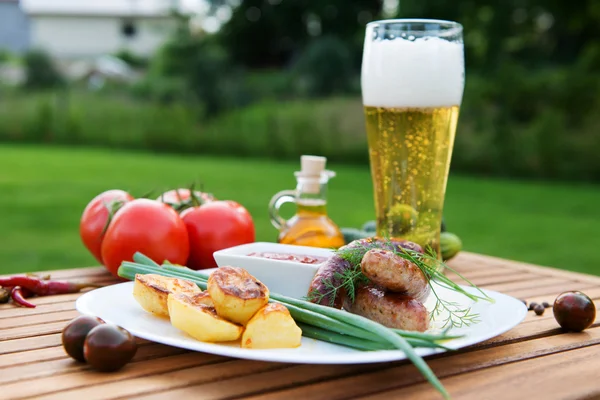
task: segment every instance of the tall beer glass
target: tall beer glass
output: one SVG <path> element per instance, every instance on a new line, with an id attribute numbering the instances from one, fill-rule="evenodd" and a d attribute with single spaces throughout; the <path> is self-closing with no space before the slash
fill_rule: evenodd
<path id="1" fill-rule="evenodd" d="M 363 54 L 361 84 L 375 201 L 378 236 L 411 240 L 423 246 L 430 246 L 440 255 L 439 238 L 446 186 L 458 117 L 464 86 L 464 55 L 461 25 L 455 22 L 434 20 L 400 20 L 371 21 L 367 26 Z"/>

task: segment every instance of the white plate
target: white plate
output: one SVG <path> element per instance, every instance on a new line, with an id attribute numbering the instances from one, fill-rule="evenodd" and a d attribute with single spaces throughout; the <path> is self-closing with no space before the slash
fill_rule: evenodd
<path id="1" fill-rule="evenodd" d="M 172 326 L 168 320 L 157 317 L 144 311 L 132 296 L 133 282 L 127 282 L 94 290 L 84 294 L 76 302 L 76 309 L 83 314 L 100 317 L 105 321 L 125 328 L 135 336 L 155 342 L 191 350 L 238 358 L 276 362 L 316 364 L 352 364 L 386 362 L 406 359 L 404 354 L 401 350 L 371 351 L 360 351 L 303 337 L 301 347 L 294 349 L 254 350 L 241 348 L 234 344 L 214 344 L 197 341 Z M 522 302 L 514 298 L 492 291 L 485 291 L 496 303 L 481 301 L 474 303 L 465 297 L 454 292 L 438 287 L 437 292 L 444 299 L 457 302 L 466 307 L 472 307 L 472 312 L 479 314 L 480 322 L 465 328 L 451 329 L 450 334 L 464 334 L 464 337 L 446 342 L 447 347 L 457 349 L 484 341 L 506 332 L 521 322 L 528 311 Z M 444 351 L 437 349 L 416 349 L 418 354 L 425 356 Z M 428 308 L 432 307 L 434 300 L 430 299 L 426 304 Z"/>

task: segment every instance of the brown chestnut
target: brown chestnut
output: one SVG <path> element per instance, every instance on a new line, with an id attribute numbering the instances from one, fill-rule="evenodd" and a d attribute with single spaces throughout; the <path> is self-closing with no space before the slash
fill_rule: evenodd
<path id="1" fill-rule="evenodd" d="M 137 350 L 137 345 L 134 337 L 126 330 L 118 326 L 109 324 L 94 327 L 88 334 L 84 344 L 84 352 L 85 360 L 94 368 L 99 371 L 108 372 L 119 370 L 133 358 Z"/>
<path id="2" fill-rule="evenodd" d="M 79 316 L 73 320 L 63 328 L 62 335 L 61 337 L 63 346 L 67 354 L 74 359 L 81 362 L 85 362 L 83 346 L 84 348 L 84 342 L 89 332 L 98 325 L 104 324 L 104 321 L 97 317 L 85 316 Z"/>
<path id="3" fill-rule="evenodd" d="M 596 315 L 596 308 L 593 301 L 589 297 L 583 293 L 578 291 L 573 291 L 560 294 L 556 299 L 553 306 L 553 311 L 555 319 L 562 328 L 567 330 L 579 332 L 591 326 L 595 319 Z"/>

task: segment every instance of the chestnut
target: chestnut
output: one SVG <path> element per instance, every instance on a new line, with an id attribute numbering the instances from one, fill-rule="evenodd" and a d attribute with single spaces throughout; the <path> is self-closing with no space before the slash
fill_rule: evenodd
<path id="1" fill-rule="evenodd" d="M 588 296 L 581 292 L 577 291 L 571 291 L 560 294 L 556 299 L 553 306 L 554 317 L 558 323 L 563 329 L 573 331 L 580 332 L 591 326 L 595 319 L 596 315 L 596 308 L 594 303 Z"/>
<path id="2" fill-rule="evenodd" d="M 81 362 L 85 362 L 83 346 L 84 348 L 84 342 L 89 332 L 94 328 L 105 323 L 104 321 L 97 317 L 85 316 L 79 316 L 73 320 L 63 328 L 61 338 L 63 346 L 67 354 L 74 359 Z"/>
<path id="3" fill-rule="evenodd" d="M 130 361 L 134 356 L 137 350 L 137 345 L 134 337 L 126 330 L 118 326 L 109 324 L 106 324 L 95 327 L 89 332 L 84 344 L 84 352 L 85 360 L 95 369 L 102 372 L 112 372 L 120 369 Z"/>

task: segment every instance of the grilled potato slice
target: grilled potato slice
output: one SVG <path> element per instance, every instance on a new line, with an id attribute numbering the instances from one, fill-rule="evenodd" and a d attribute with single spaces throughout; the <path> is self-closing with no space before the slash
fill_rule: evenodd
<path id="1" fill-rule="evenodd" d="M 244 348 L 257 349 L 280 348 L 295 348 L 300 346 L 301 342 L 302 331 L 296 324 L 286 307 L 277 303 L 271 303 L 261 308 L 249 321 L 242 336 L 242 341 L 241 346 Z"/>
<path id="2" fill-rule="evenodd" d="M 201 289 L 194 283 L 181 279 L 163 276 L 156 274 L 136 274 L 133 291 L 133 295 L 136 300 L 146 311 L 159 316 L 167 318 L 169 317 L 167 302 L 168 295 L 171 293 L 181 293 L 191 295 L 201 293 Z"/>
<path id="3" fill-rule="evenodd" d="M 218 269 L 211 274 L 208 280 L 207 289 L 214 303 L 218 315 L 226 319 L 239 324 L 245 325 L 259 309 L 268 304 L 269 296 L 269 290 L 265 285 L 242 268 L 226 266 Z"/>
<path id="4" fill-rule="evenodd" d="M 171 323 L 174 327 L 186 333 L 195 339 L 206 342 L 220 342 L 233 341 L 239 339 L 243 331 L 243 327 L 228 321 L 218 316 L 214 308 L 203 304 L 206 299 L 202 295 L 190 296 L 183 294 L 172 293 L 168 295 L 168 306 Z"/>
<path id="5" fill-rule="evenodd" d="M 195 303 L 197 304 L 201 304 L 209 307 L 214 308 L 214 303 L 212 299 L 207 291 L 206 291 L 190 296 Z"/>

